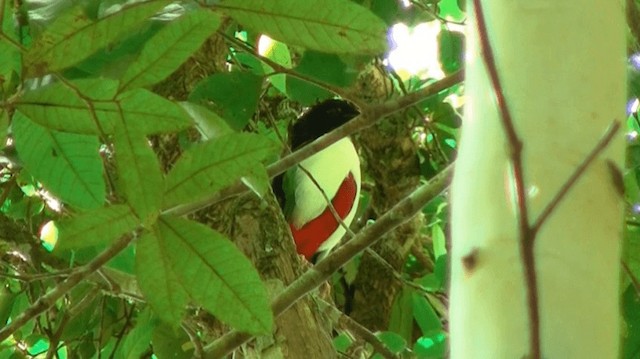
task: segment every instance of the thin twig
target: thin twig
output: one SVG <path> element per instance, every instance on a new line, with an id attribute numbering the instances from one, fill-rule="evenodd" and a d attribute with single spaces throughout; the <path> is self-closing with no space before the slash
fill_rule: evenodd
<path id="1" fill-rule="evenodd" d="M 473 5 L 476 17 L 477 28 L 480 47 L 494 93 L 500 114 L 500 118 L 509 143 L 510 155 L 515 191 L 519 237 L 520 254 L 522 258 L 526 283 L 525 287 L 529 322 L 529 359 L 541 359 L 540 338 L 540 327 L 537 280 L 534 251 L 533 252 L 535 237 L 529 226 L 529 217 L 525 192 L 522 155 L 523 142 L 519 137 L 505 97 L 498 73 L 494 55 L 489 39 L 482 6 L 480 0 L 473 0 Z"/>
<path id="2" fill-rule="evenodd" d="M 587 156 L 574 171 L 568 179 L 556 193 L 553 199 L 548 203 L 530 229 L 533 233 L 534 237 L 553 211 L 557 208 L 559 203 L 565 198 L 569 191 L 592 163 L 605 149 L 613 139 L 620 127 L 620 121 L 614 120 L 600 140 Z"/>
<path id="3" fill-rule="evenodd" d="M 79 268 L 67 278 L 40 298 L 33 304 L 4 327 L 0 329 L 0 342 L 3 341 L 29 321 L 35 318 L 40 314 L 54 305 L 57 300 L 79 283 L 105 264 L 128 246 L 133 239 L 133 236 L 123 236 L 91 261 L 87 264 Z"/>
<path id="4" fill-rule="evenodd" d="M 362 325 L 352 318 L 342 312 L 332 304 L 320 298 L 315 298 L 315 301 L 327 312 L 330 318 L 336 318 L 340 326 L 345 328 L 352 332 L 359 337 L 363 339 L 372 346 L 376 353 L 380 354 L 383 357 L 389 359 L 399 359 L 399 356 L 390 351 L 379 338 L 367 328 Z"/>
<path id="5" fill-rule="evenodd" d="M 352 239 L 336 249 L 333 253 L 322 259 L 313 267 L 309 269 L 272 300 L 271 305 L 274 316 L 278 316 L 305 295 L 328 279 L 335 272 L 357 254 L 377 241 L 385 234 L 409 220 L 422 209 L 425 205 L 439 194 L 447 187 L 453 172 L 453 165 L 451 165 L 431 179 L 429 183 L 421 186 L 397 204 L 374 223 L 361 231 Z M 251 338 L 251 335 L 232 330 L 205 347 L 207 358 L 221 358 Z"/>

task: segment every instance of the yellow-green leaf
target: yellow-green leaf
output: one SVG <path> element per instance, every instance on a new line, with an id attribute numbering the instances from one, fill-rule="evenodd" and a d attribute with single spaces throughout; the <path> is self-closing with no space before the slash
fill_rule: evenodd
<path id="1" fill-rule="evenodd" d="M 90 209 L 102 206 L 105 199 L 105 188 L 102 161 L 99 155 L 99 143 L 96 136 L 74 134 L 55 131 L 45 128 L 31 121 L 19 111 L 14 114 L 12 122 L 12 132 L 18 156 L 27 170 L 49 191 L 64 202 L 82 209 Z"/>
<path id="2" fill-rule="evenodd" d="M 144 296 L 156 314 L 163 320 L 175 326 L 179 324 L 188 300 L 188 296 L 171 268 L 171 264 L 168 259 L 173 253 L 166 253 L 166 248 L 162 246 L 159 237 L 158 229 L 156 226 L 148 233 L 142 236 L 139 240 L 136 247 L 136 257 L 135 268 L 137 277 L 137 281 Z"/>
<path id="3" fill-rule="evenodd" d="M 165 187 L 165 197 L 164 208 L 170 206 L 191 201 L 203 196 L 210 195 L 231 184 L 242 176 L 252 174 L 253 167 L 261 165 L 264 160 L 277 153 L 277 144 L 265 137 L 253 134 L 246 134 L 232 133 L 215 138 L 192 147 L 182 155 L 167 176 Z"/>
<path id="4" fill-rule="evenodd" d="M 112 134 L 116 117 L 113 115 L 118 113 L 116 104 L 112 101 L 119 85 L 117 81 L 102 79 L 87 79 L 47 85 L 31 91 L 27 91 L 16 103 L 17 109 L 35 122 L 50 129 L 59 131 L 83 134 Z"/>
<path id="5" fill-rule="evenodd" d="M 220 19 L 218 15 L 212 12 L 204 10 L 187 11 L 187 12 L 179 18 L 173 21 L 161 30 L 147 42 L 137 59 L 127 70 L 122 79 L 122 88 L 127 89 L 152 85 L 164 79 L 174 71 L 213 34 L 220 24 Z"/>
<path id="6" fill-rule="evenodd" d="M 106 46 L 121 36 L 130 32 L 170 2 L 169 0 L 150 0 L 143 2 L 135 2 L 125 7 L 121 10 L 96 20 L 91 19 L 82 7 L 78 6 L 56 19 L 45 31 L 41 36 L 37 38 L 25 57 L 25 65 L 32 76 L 40 76 L 50 72 L 64 69 L 83 60 L 98 50 Z"/>
<path id="7" fill-rule="evenodd" d="M 124 205 L 113 205 L 92 210 L 71 218 L 65 219 L 57 223 L 58 233 L 58 240 L 55 247 L 55 251 L 71 249 L 76 249 L 100 245 L 107 244 L 126 233 L 135 229 L 138 224 L 138 220 L 129 207 Z"/>
<path id="8" fill-rule="evenodd" d="M 140 219 L 146 224 L 152 224 L 159 213 L 162 201 L 163 179 L 159 161 L 150 146 L 146 137 L 128 124 L 127 117 L 123 117 L 115 129 L 114 140 L 115 157 L 117 166 L 119 189 Z M 125 111 L 124 116 L 128 116 Z"/>
<path id="9" fill-rule="evenodd" d="M 329 53 L 362 54 L 378 55 L 386 51 L 386 24 L 369 10 L 349 0 L 311 0 L 307 1 L 289 0 L 221 0 L 217 6 L 231 17 L 243 25 L 257 32 L 264 33 L 275 39 L 286 43 Z"/>
<path id="10" fill-rule="evenodd" d="M 160 217 L 159 222 L 159 231 L 157 235 L 163 255 L 162 260 L 170 264 L 179 281 L 189 296 L 222 321 L 240 331 L 256 334 L 265 334 L 270 332 L 273 324 L 273 318 L 266 289 L 257 272 L 248 259 L 223 235 L 202 224 L 177 217 Z"/>

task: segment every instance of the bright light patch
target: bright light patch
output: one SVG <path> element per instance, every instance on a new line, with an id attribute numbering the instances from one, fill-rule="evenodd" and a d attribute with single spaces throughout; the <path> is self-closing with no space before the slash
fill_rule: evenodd
<path id="1" fill-rule="evenodd" d="M 633 130 L 626 134 L 627 141 L 630 142 L 635 142 L 638 138 L 639 135 L 637 131 Z"/>
<path id="2" fill-rule="evenodd" d="M 49 251 L 52 251 L 56 244 L 58 239 L 58 229 L 56 226 L 54 221 L 50 221 L 43 225 L 40 231 L 40 239 L 44 248 Z"/>
<path id="3" fill-rule="evenodd" d="M 635 98 L 627 103 L 627 114 L 637 113 L 639 109 L 640 105 L 640 102 L 638 98 Z"/>
<path id="4" fill-rule="evenodd" d="M 438 61 L 438 44 L 437 37 L 440 31 L 440 24 L 436 21 L 426 23 L 422 23 L 412 28 L 402 23 L 394 25 L 390 30 L 391 50 L 387 58 L 388 63 L 402 78 L 406 78 L 412 75 L 418 75 L 422 78 L 428 77 L 438 79 L 444 78 L 444 74 Z"/>
<path id="5" fill-rule="evenodd" d="M 270 38 L 271 37 L 265 35 L 261 35 L 258 41 L 258 53 L 263 56 L 266 56 L 274 45 L 275 44 L 274 40 Z"/>

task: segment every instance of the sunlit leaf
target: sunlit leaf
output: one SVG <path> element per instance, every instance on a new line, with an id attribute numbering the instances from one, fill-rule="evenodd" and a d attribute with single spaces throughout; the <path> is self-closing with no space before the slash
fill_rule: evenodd
<path id="1" fill-rule="evenodd" d="M 273 317 L 265 287 L 252 264 L 229 240 L 219 233 L 204 225 L 181 218 L 169 217 L 160 217 L 158 238 L 163 256 L 162 261 L 170 263 L 181 284 L 190 297 L 209 311 L 219 319 L 238 330 L 254 334 L 264 334 L 269 333 L 273 324 Z"/>
<path id="2" fill-rule="evenodd" d="M 351 1 L 339 0 L 312 0 L 308 1 L 286 0 L 273 1 L 259 0 L 221 0 L 218 7 L 241 24 L 250 28 L 257 32 L 264 33 L 275 39 L 291 45 L 301 46 L 310 49 L 331 53 L 370 54 L 375 55 L 383 53 L 386 49 L 386 24 L 369 10 Z"/>
<path id="3" fill-rule="evenodd" d="M 116 104 L 112 101 L 118 86 L 118 82 L 104 79 L 90 79 L 86 80 L 78 80 L 66 83 L 56 83 L 41 87 L 35 90 L 27 91 L 18 101 L 16 105 L 17 109 L 35 122 L 50 129 L 81 134 L 109 134 L 113 132 L 113 128 L 116 117 L 113 115 L 118 112 Z M 86 100 L 81 97 L 85 96 Z"/>
<path id="4" fill-rule="evenodd" d="M 185 129 L 193 124 L 188 115 L 178 104 L 144 89 L 134 89 L 123 94 L 118 97 L 120 108 L 124 115 L 127 126 L 141 134 L 147 135 L 173 132 Z"/>
<path id="5" fill-rule="evenodd" d="M 103 207 L 86 212 L 67 219 L 64 219 L 56 223 L 58 230 L 58 239 L 55 249 L 57 251 L 61 250 L 74 249 L 107 244 L 126 233 L 135 229 L 139 222 L 129 207 L 124 205 L 114 205 L 107 207 Z"/>
<path id="6" fill-rule="evenodd" d="M 139 218 L 146 224 L 152 224 L 159 213 L 162 201 L 163 183 L 163 178 L 158 158 L 151 148 L 147 138 L 130 125 L 124 116 L 121 121 L 116 127 L 113 141 L 118 175 L 119 188 Z"/>
<path id="7" fill-rule="evenodd" d="M 180 104 L 185 110 L 194 122 L 196 128 L 203 137 L 205 139 L 210 139 L 234 132 L 225 121 L 219 115 L 203 106 L 188 102 L 181 102 Z"/>
<path id="8" fill-rule="evenodd" d="M 194 52 L 199 48 L 202 44 L 218 27 L 221 19 L 213 12 L 201 10 L 187 12 L 179 18 L 173 21 L 161 30 L 151 39 L 147 42 L 137 59 L 128 69 L 122 79 L 122 89 L 152 85 L 164 79 L 174 71 Z"/>
<path id="9" fill-rule="evenodd" d="M 99 142 L 95 136 L 64 133 L 46 129 L 31 121 L 19 112 L 15 113 L 12 123 L 12 130 L 18 155 L 30 173 L 52 193 L 65 202 L 83 209 L 95 208 L 101 206 L 105 199 L 105 187 L 102 162 L 98 152 Z"/>
<path id="10" fill-rule="evenodd" d="M 252 169 L 277 151 L 277 147 L 275 143 L 262 136 L 251 134 L 229 134 L 199 144 L 191 148 L 182 155 L 167 176 L 165 187 L 165 207 L 194 200 L 203 196 L 212 194 L 237 180 L 242 176 L 252 173 Z"/>
<path id="11" fill-rule="evenodd" d="M 30 74 L 37 76 L 66 68 L 84 59 L 130 31 L 164 7 L 170 0 L 150 0 L 145 2 L 135 2 L 101 19 L 93 20 L 81 6 L 77 6 L 56 19 L 35 42 L 25 57 L 25 65 L 28 69 Z"/>
<path id="12" fill-rule="evenodd" d="M 135 266 L 138 283 L 142 292 L 147 300 L 158 316 L 168 323 L 176 326 L 180 321 L 188 300 L 187 294 L 180 284 L 167 258 L 173 254 L 167 253 L 165 248 L 161 245 L 157 228 L 154 228 L 151 232 L 144 235 L 138 242 L 136 249 L 136 259 Z"/>

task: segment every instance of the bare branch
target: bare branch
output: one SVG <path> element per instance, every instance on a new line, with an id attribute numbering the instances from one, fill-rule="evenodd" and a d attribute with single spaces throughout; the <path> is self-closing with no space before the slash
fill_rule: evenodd
<path id="1" fill-rule="evenodd" d="M 604 135 L 592 150 L 574 171 L 572 174 L 557 192 L 551 201 L 543 210 L 530 229 L 533 233 L 534 237 L 545 222 L 557 207 L 560 202 L 564 199 L 569 191 L 592 163 L 606 148 L 613 139 L 620 127 L 620 121 L 615 120 L 607 130 Z"/>

